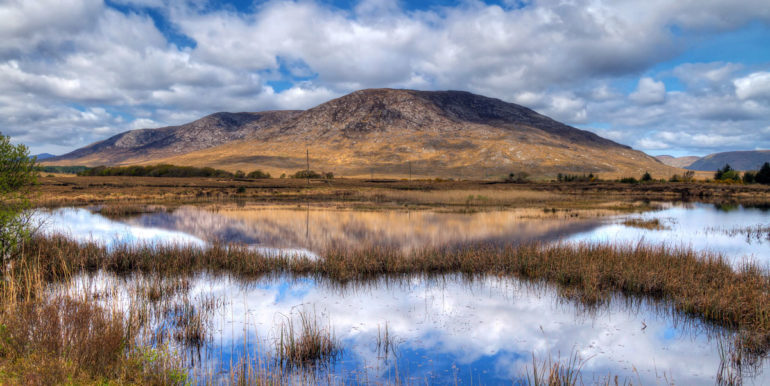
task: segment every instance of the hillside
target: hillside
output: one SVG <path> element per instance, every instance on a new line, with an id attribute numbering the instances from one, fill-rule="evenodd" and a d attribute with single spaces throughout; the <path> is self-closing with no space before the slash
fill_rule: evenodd
<path id="1" fill-rule="evenodd" d="M 187 124 L 154 129 L 142 129 L 125 132 L 61 156 L 45 159 L 46 163 L 61 165 L 82 165 L 89 166 L 126 164 L 146 161 L 208 148 L 247 138 L 264 128 L 281 122 L 297 114 L 297 111 L 269 111 L 257 113 L 216 113 Z"/>
<path id="2" fill-rule="evenodd" d="M 758 170 L 764 162 L 770 162 L 770 150 L 757 150 L 755 151 L 738 151 L 717 153 L 711 154 L 700 159 L 688 166 L 687 169 L 702 171 L 715 171 L 725 166 L 725 164 L 730 164 L 735 170 Z"/>
<path id="3" fill-rule="evenodd" d="M 667 165 L 679 168 L 686 168 L 693 163 L 702 158 L 697 156 L 691 156 L 675 157 L 668 155 L 661 155 L 654 157 L 657 159 Z"/>
<path id="4" fill-rule="evenodd" d="M 247 171 L 259 168 L 276 175 L 292 173 L 306 167 L 306 148 L 310 154 L 311 169 L 349 177 L 406 177 L 410 172 L 417 177 L 490 178 L 525 171 L 532 174 L 553 176 L 557 173 L 599 173 L 607 176 L 640 175 L 646 170 L 659 177 L 667 177 L 682 170 L 667 166 L 650 156 L 592 133 L 565 125 L 525 107 L 495 99 L 458 91 L 429 92 L 408 90 L 370 89 L 355 92 L 302 112 L 292 112 L 290 116 L 254 130 L 248 137 L 217 146 L 185 153 L 180 147 L 178 154 L 163 158 L 148 158 L 140 151 L 125 159 L 137 163 L 150 164 L 159 162 Z"/>

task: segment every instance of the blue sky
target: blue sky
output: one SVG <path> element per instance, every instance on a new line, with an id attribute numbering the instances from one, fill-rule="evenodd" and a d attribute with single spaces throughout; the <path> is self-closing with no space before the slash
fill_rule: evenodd
<path id="1" fill-rule="evenodd" d="M 34 153 L 47 152 L 60 154 L 126 130 L 180 124 L 217 111 L 256 111 L 270 109 L 304 109 L 361 88 L 380 87 L 465 90 L 522 104 L 566 123 L 592 131 L 651 154 L 702 155 L 720 151 L 770 148 L 770 22 L 770 4 L 763 0 L 683 0 L 679 1 L 583 0 L 420 1 L 362 0 L 308 1 L 108 0 L 6 0 L 0 4 L 0 132 L 28 145 Z"/>

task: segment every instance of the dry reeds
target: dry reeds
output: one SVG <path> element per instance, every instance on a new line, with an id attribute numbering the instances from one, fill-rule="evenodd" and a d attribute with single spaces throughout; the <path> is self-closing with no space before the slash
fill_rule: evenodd
<path id="1" fill-rule="evenodd" d="M 623 221 L 621 224 L 630 227 L 652 230 L 664 230 L 669 228 L 663 225 L 659 219 L 649 219 L 631 218 Z"/>
<path id="2" fill-rule="evenodd" d="M 206 249 L 183 246 L 122 246 L 110 250 L 95 244 L 79 244 L 64 237 L 40 237 L 26 245 L 28 255 L 37 256 L 45 268 L 44 276 L 54 276 L 65 266 L 74 271 L 93 271 L 101 269 L 121 275 L 136 272 L 176 275 L 205 271 L 230 273 L 246 278 L 269 274 L 319 275 L 337 281 L 368 279 L 384 275 L 439 274 L 454 273 L 508 275 L 560 285 L 563 295 L 589 303 L 603 302 L 614 292 L 636 296 L 648 296 L 667 301 L 674 309 L 723 325 L 770 337 L 770 277 L 766 271 L 750 263 L 734 269 L 722 256 L 667 246 L 595 244 L 546 245 L 534 244 L 510 245 L 476 244 L 459 247 L 429 248 L 408 252 L 386 247 L 364 247 L 357 249 L 330 249 L 322 253 L 322 258 L 315 260 L 299 256 L 266 256 L 245 248 L 217 246 Z"/>
<path id="3" fill-rule="evenodd" d="M 328 363 L 334 360 L 341 353 L 341 347 L 331 330 L 330 326 L 326 328 L 321 327 L 316 314 L 301 310 L 297 312 L 296 318 L 293 314 L 284 316 L 284 320 L 280 327 L 275 347 L 276 353 L 276 360 L 282 368 L 289 368 Z"/>

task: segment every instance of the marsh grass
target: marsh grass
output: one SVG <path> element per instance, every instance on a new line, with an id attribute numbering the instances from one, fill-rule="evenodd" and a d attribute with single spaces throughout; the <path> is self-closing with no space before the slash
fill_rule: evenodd
<path id="1" fill-rule="evenodd" d="M 108 204 L 100 207 L 96 212 L 108 218 L 120 218 L 150 213 L 166 212 L 167 208 L 163 206 L 153 205 L 127 204 Z"/>
<path id="2" fill-rule="evenodd" d="M 665 230 L 670 228 L 666 227 L 658 218 L 652 219 L 631 218 L 624 220 L 621 224 L 628 227 L 632 227 L 637 228 L 651 230 Z"/>
<path id="3" fill-rule="evenodd" d="M 758 225 L 728 228 L 720 227 L 713 227 L 707 228 L 707 232 L 712 232 L 721 233 L 731 237 L 734 237 L 740 235 L 745 236 L 748 241 L 770 241 L 770 225 L 766 225 L 758 224 Z"/>
<path id="4" fill-rule="evenodd" d="M 183 384 L 188 379 L 179 359 L 164 347 L 151 347 L 142 340 L 139 310 L 135 308 L 125 310 L 114 307 L 107 307 L 102 304 L 103 295 L 87 291 L 80 294 L 50 291 L 46 281 L 53 277 L 63 280 L 67 278 L 66 271 L 44 271 L 37 259 L 19 261 L 3 270 L 3 280 L 0 284 L 0 384 L 34 384 L 45 385 L 65 383 L 78 384 L 130 383 L 143 384 Z"/>
<path id="5" fill-rule="evenodd" d="M 28 255 L 38 256 L 44 277 L 56 277 L 59 271 L 105 271 L 123 275 L 139 272 L 170 276 L 203 272 L 231 274 L 245 279 L 274 274 L 313 275 L 340 282 L 375 279 L 382 276 L 401 277 L 416 274 L 438 275 L 450 273 L 504 275 L 556 284 L 564 296 L 588 304 L 605 303 L 614 293 L 655 298 L 665 302 L 676 310 L 722 326 L 739 329 L 747 339 L 744 348 L 761 352 L 770 344 L 770 277 L 765 269 L 748 262 L 734 269 L 722 256 L 683 248 L 637 244 L 588 244 L 544 245 L 535 243 L 515 245 L 471 244 L 463 246 L 421 249 L 408 252 L 388 247 L 330 248 L 321 253 L 322 258 L 315 260 L 300 256 L 266 256 L 242 247 L 216 245 L 207 249 L 183 246 L 120 246 L 110 250 L 93 243 L 79 244 L 64 236 L 38 237 L 27 245 Z"/>
<path id="6" fill-rule="evenodd" d="M 758 363 L 770 346 L 770 277 L 767 271 L 750 263 L 734 268 L 722 256 L 666 246 L 595 244 L 546 245 L 539 244 L 495 245 L 489 243 L 405 251 L 389 247 L 329 248 L 316 261 L 299 256 L 266 256 L 242 247 L 215 245 L 208 249 L 180 246 L 119 246 L 109 250 L 94 243 L 81 244 L 62 236 L 39 236 L 24 246 L 23 258 L 6 267 L 0 293 L 2 298 L 0 366 L 21 377 L 33 372 L 88 380 L 101 379 L 174 379 L 180 374 L 170 358 L 153 370 L 144 355 L 150 349 L 139 337 L 161 346 L 165 333 L 183 345 L 193 346 L 206 343 L 206 314 L 217 308 L 217 300 L 198 299 L 196 303 L 186 297 L 189 276 L 204 272 L 230 275 L 247 280 L 269 275 L 310 275 L 341 284 L 383 278 L 406 278 L 415 274 L 440 277 L 445 274 L 512 276 L 538 283 L 555 284 L 563 296 L 589 306 L 605 304 L 620 294 L 634 298 L 652 298 L 665 308 L 739 331 L 726 356 L 723 377 L 730 380 L 736 370 Z M 336 357 L 339 347 L 330 328 L 319 325 L 316 314 L 300 313 L 284 320 L 277 337 L 276 350 L 279 368 L 321 363 Z M 151 279 L 135 283 L 131 295 L 138 298 L 127 311 L 108 308 L 107 295 L 95 292 L 82 295 L 46 293 L 49 283 L 65 283 L 75 275 L 97 272 L 114 273 L 116 278 L 130 278 L 138 274 Z M 154 320 L 168 316 L 170 310 L 174 327 L 159 336 L 140 332 Z M 381 333 L 377 345 L 382 347 L 392 340 L 388 333 Z M 49 340 L 29 339 L 42 335 Z"/>
<path id="7" fill-rule="evenodd" d="M 521 384 L 529 386 L 576 386 L 586 384 L 582 371 L 584 367 L 591 358 L 582 359 L 578 352 L 573 351 L 566 360 L 562 360 L 560 356 L 556 358 L 549 356 L 544 359 L 539 359 L 533 353 L 531 367 L 528 366 L 526 370 L 526 379 L 518 382 L 514 382 L 514 384 Z M 607 376 L 595 379 L 589 384 L 606 386 L 633 385 L 632 379 L 626 378 L 622 380 L 617 376 L 607 375 Z M 675 384 L 664 376 L 658 379 L 659 384 Z"/>
<path id="8" fill-rule="evenodd" d="M 275 344 L 276 360 L 281 367 L 288 369 L 296 367 L 313 366 L 327 364 L 333 362 L 341 353 L 341 344 L 336 338 L 330 325 L 326 327 L 321 327 L 316 313 L 305 310 L 300 310 L 295 314 L 284 315 Z"/>

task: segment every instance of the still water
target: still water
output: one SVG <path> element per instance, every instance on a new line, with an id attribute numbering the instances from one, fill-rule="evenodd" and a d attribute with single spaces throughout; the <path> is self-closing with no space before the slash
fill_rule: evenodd
<path id="1" fill-rule="evenodd" d="M 584 360 L 583 371 L 586 383 L 612 373 L 637 383 L 713 384 L 720 365 L 720 346 L 730 345 L 730 333 L 705 325 L 644 301 L 635 303 L 619 298 L 593 310 L 562 298 L 553 287 L 523 283 L 512 278 L 416 277 L 396 281 L 383 280 L 342 286 L 313 278 L 271 277 L 244 283 L 228 277 L 198 276 L 190 280 L 189 299 L 216 299 L 218 306 L 208 321 L 209 339 L 204 346 L 188 353 L 195 364 L 193 372 L 219 376 L 247 355 L 269 363 L 280 323 L 303 312 L 313 314 L 333 331 L 344 347 L 341 356 L 323 371 L 346 383 L 402 380 L 411 383 L 510 383 L 532 363 L 532 357 L 567 359 L 574 353 Z M 517 210 L 471 213 L 443 213 L 424 211 L 359 211 L 311 208 L 186 208 L 111 220 L 86 209 L 70 208 L 38 213 L 46 222 L 46 231 L 66 234 L 78 239 L 102 242 L 109 246 L 124 243 L 180 243 L 204 246 L 217 242 L 237 243 L 266 251 L 314 256 L 328 245 L 357 246 L 376 243 L 407 249 L 467 242 L 504 241 L 662 243 L 721 253 L 736 264 L 748 259 L 764 264 L 770 262 L 769 212 L 760 208 L 662 204 L 659 210 L 638 214 L 587 216 L 529 210 Z M 131 280 L 97 276 L 78 278 L 78 285 L 130 287 Z M 743 375 L 746 383 L 766 384 L 770 381 L 762 363 Z M 643 229 L 622 224 L 628 219 L 659 220 L 661 229 Z M 377 343 L 386 326 L 392 342 L 386 354 Z"/>

